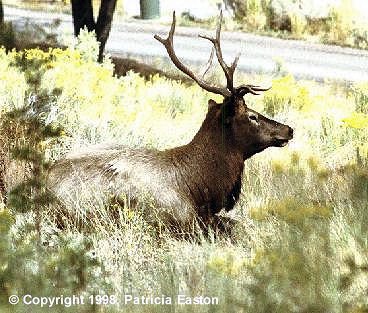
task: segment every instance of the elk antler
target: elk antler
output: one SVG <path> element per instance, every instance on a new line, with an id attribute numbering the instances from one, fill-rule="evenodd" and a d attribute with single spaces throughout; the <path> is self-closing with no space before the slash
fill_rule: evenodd
<path id="1" fill-rule="evenodd" d="M 199 35 L 199 37 L 206 39 L 212 42 L 213 46 L 214 46 L 211 52 L 211 55 L 203 75 L 202 78 L 198 76 L 179 60 L 175 53 L 173 45 L 173 39 L 176 23 L 175 10 L 173 13 L 173 19 L 167 39 L 164 39 L 157 35 L 153 37 L 164 45 L 171 60 L 177 68 L 197 82 L 199 86 L 207 91 L 221 95 L 225 97 L 229 97 L 233 95 L 243 97 L 245 94 L 250 93 L 256 95 L 260 92 L 269 90 L 271 88 L 260 88 L 259 86 L 249 85 L 242 85 L 234 89 L 234 73 L 238 63 L 240 55 L 240 53 L 236 56 L 231 66 L 227 65 L 223 58 L 220 42 L 220 38 L 222 18 L 222 12 L 221 10 L 216 32 L 216 38 L 209 37 L 204 35 Z M 227 87 L 220 87 L 210 84 L 203 79 L 206 73 L 211 65 L 213 56 L 213 49 L 215 50 L 217 59 L 226 77 L 227 83 Z"/>
<path id="2" fill-rule="evenodd" d="M 221 10 L 216 32 L 216 38 L 209 37 L 204 35 L 199 35 L 199 37 L 206 39 L 212 42 L 214 46 L 216 53 L 216 55 L 220 65 L 224 72 L 227 80 L 227 89 L 233 94 L 235 90 L 234 91 L 233 80 L 234 72 L 236 68 L 238 61 L 240 57 L 240 53 L 237 55 L 230 67 L 226 64 L 223 58 L 222 53 L 220 42 L 221 25 L 222 21 L 222 10 Z"/>
<path id="3" fill-rule="evenodd" d="M 254 95 L 259 95 L 258 91 L 259 92 L 261 92 L 266 91 L 271 89 L 271 87 L 267 88 L 261 88 L 260 86 L 250 85 L 242 85 L 238 87 L 237 87 L 235 91 L 237 95 L 243 97 L 245 94 L 250 93 Z"/>
<path id="4" fill-rule="evenodd" d="M 168 37 L 164 39 L 157 35 L 153 37 L 164 45 L 171 60 L 177 68 L 197 82 L 199 86 L 208 91 L 214 93 L 223 95 L 225 97 L 231 96 L 231 92 L 225 88 L 223 88 L 210 84 L 201 78 L 196 75 L 186 66 L 178 59 L 175 53 L 173 45 L 173 37 L 175 30 L 176 21 L 175 10 L 173 13 L 173 20 L 170 31 Z"/>

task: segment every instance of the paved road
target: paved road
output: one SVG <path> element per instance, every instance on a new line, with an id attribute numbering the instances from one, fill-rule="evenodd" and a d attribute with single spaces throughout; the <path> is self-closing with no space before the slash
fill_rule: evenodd
<path id="1" fill-rule="evenodd" d="M 285 40 L 241 33 L 222 32 L 222 39 L 223 54 L 229 63 L 239 51 L 242 55 L 237 69 L 246 72 L 253 72 L 270 73 L 274 71 L 277 59 L 283 60 L 285 67 L 298 78 L 312 78 L 318 80 L 325 80 L 368 81 L 368 51 L 317 44 L 312 44 L 300 41 Z M 166 34 L 169 26 L 157 25 L 150 21 L 131 21 L 127 22 L 115 22 L 107 46 L 107 51 L 113 55 L 126 56 L 140 58 L 150 62 L 159 59 L 167 60 L 166 52 L 161 44 L 152 38 L 154 33 Z M 207 61 L 211 47 L 207 41 L 197 38 L 197 33 L 208 34 L 212 33 L 201 29 L 182 27 L 177 27 L 175 46 L 178 56 L 188 63 L 203 64 Z M 57 17 L 61 22 L 57 31 L 65 37 L 72 36 L 72 27 L 71 16 L 64 14 L 53 14 L 45 12 L 28 11 L 5 7 L 5 19 L 14 21 L 16 26 L 21 27 L 28 18 L 33 23 L 41 25 L 52 22 Z"/>

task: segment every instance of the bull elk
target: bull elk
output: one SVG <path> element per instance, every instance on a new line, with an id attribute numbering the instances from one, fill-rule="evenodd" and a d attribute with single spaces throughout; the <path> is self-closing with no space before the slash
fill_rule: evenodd
<path id="1" fill-rule="evenodd" d="M 162 151 L 151 149 L 134 149 L 122 146 L 100 149 L 88 153 L 71 156 L 58 162 L 53 166 L 49 175 L 50 187 L 60 199 L 70 205 L 79 198 L 86 203 L 93 201 L 98 191 L 103 197 L 125 195 L 134 200 L 141 194 L 150 194 L 166 223 L 184 227 L 198 221 L 206 227 L 218 219 L 217 214 L 223 209 L 228 211 L 233 208 L 239 197 L 241 187 L 242 175 L 245 160 L 269 147 L 284 147 L 293 136 L 293 128 L 270 119 L 247 107 L 243 97 L 248 93 L 256 95 L 267 90 L 253 85 L 234 86 L 234 74 L 239 57 L 238 55 L 229 67 L 223 59 L 220 40 L 222 13 L 220 16 L 215 37 L 200 36 L 212 43 L 218 61 L 226 77 L 226 87 L 220 87 L 206 81 L 183 64 L 176 55 L 173 44 L 176 20 L 174 11 L 172 24 L 167 38 L 164 39 L 157 35 L 153 37 L 163 44 L 173 64 L 206 91 L 224 96 L 221 104 L 212 100 L 208 100 L 208 111 L 200 128 L 189 144 Z M 90 192 L 85 192 L 85 188 L 94 187 Z"/>

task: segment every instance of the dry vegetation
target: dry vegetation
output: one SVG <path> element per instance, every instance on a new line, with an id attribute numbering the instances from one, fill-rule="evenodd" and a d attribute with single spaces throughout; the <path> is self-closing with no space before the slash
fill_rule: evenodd
<path id="1" fill-rule="evenodd" d="M 272 148 L 246 161 L 241 199 L 231 215 L 240 221 L 233 238 L 196 235 L 196 240 L 178 240 L 149 226 L 143 213 L 123 208 L 114 203 L 91 210 L 96 217 L 79 230 L 72 219 L 61 232 L 53 221 L 56 205 L 47 205 L 42 211 L 42 224 L 39 232 L 35 226 L 37 215 L 26 206 L 23 212 L 0 203 L 0 305 L 11 312 L 40 312 L 40 307 L 8 306 L 7 297 L 12 294 L 60 295 L 83 294 L 114 294 L 120 299 L 126 294 L 154 296 L 174 296 L 178 295 L 219 297 L 219 305 L 179 305 L 81 306 L 74 309 L 80 312 L 228 312 L 366 312 L 368 308 L 368 247 L 367 243 L 368 207 L 368 107 L 368 84 L 363 83 L 344 88 L 327 84 L 320 85 L 310 81 L 295 81 L 292 76 L 274 74 L 273 88 L 262 97 L 248 97 L 248 102 L 251 107 L 293 127 L 296 132 L 292 143 L 284 149 Z M 186 143 L 192 138 L 204 117 L 207 101 L 211 96 L 195 86 L 184 86 L 179 82 L 156 76 L 148 81 L 131 72 L 120 78 L 113 76 L 113 66 L 108 58 L 102 65 L 95 62 L 97 50 L 96 43 L 85 33 L 81 44 L 65 50 L 55 49 L 45 52 L 31 49 L 22 53 L 0 51 L 0 114 L 3 128 L 0 136 L 3 152 L 11 151 L 13 142 L 4 121 L 9 121 L 9 112 L 30 105 L 29 96 L 41 92 L 48 95 L 48 108 L 38 113 L 46 125 L 63 125 L 64 132 L 55 144 L 48 140 L 39 142 L 47 159 L 52 161 L 73 150 L 79 150 L 89 145 L 109 142 L 137 146 L 148 146 L 162 149 Z M 47 312 L 64 312 L 65 307 L 59 306 Z M 22 132 L 19 141 L 28 139 L 29 134 Z M 113 218 L 107 212 L 112 209 L 119 213 Z M 142 212 L 150 208 L 148 203 L 142 203 Z"/>

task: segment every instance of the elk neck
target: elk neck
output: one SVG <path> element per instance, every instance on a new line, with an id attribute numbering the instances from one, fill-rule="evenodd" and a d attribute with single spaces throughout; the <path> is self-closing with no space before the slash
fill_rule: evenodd
<path id="1" fill-rule="evenodd" d="M 221 208 L 231 209 L 239 196 L 241 177 L 244 165 L 244 155 L 226 136 L 224 131 L 221 126 L 214 125 L 206 119 L 197 133 L 189 144 L 164 151 L 165 158 L 168 162 L 171 174 L 176 182 L 184 182 L 184 187 L 194 201 L 195 206 L 201 210 L 208 212 L 215 213 L 221 210 Z"/>

